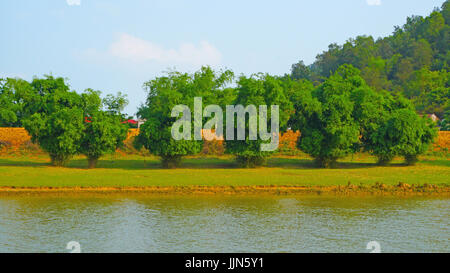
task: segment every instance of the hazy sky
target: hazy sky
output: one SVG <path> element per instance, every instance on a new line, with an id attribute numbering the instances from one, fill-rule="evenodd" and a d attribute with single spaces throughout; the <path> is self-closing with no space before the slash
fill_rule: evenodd
<path id="1" fill-rule="evenodd" d="M 105 94 L 120 91 L 128 94 L 130 103 L 126 110 L 130 114 L 134 114 L 138 105 L 146 98 L 141 85 L 169 68 L 191 72 L 206 64 L 219 68 L 230 68 L 237 74 L 244 73 L 266 72 L 279 75 L 289 72 L 291 64 L 301 60 L 308 64 L 313 62 L 317 54 L 327 49 L 329 44 L 335 42 L 341 44 L 351 37 L 364 34 L 371 35 L 376 38 L 391 34 L 395 25 L 403 25 L 407 16 L 414 15 L 426 16 L 436 7 L 440 7 L 445 0 L 299 0 L 293 1 L 233 0 L 213 1 L 187 0 L 183 1 L 157 0 L 0 0 L 0 77 L 20 77 L 30 81 L 33 77 L 51 73 L 55 76 L 68 77 L 71 88 L 80 92 L 87 88 L 99 89 Z"/>

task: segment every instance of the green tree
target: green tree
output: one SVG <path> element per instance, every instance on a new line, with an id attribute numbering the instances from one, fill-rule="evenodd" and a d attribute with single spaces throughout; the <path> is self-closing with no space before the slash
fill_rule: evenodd
<path id="1" fill-rule="evenodd" d="M 442 118 L 442 116 L 445 110 L 450 104 L 450 73 L 444 70 L 438 71 L 431 71 L 427 68 L 423 68 L 420 70 L 416 71 L 407 85 L 407 92 L 419 112 L 425 114 L 430 114 L 434 113 Z"/>
<path id="2" fill-rule="evenodd" d="M 33 142 L 38 143 L 43 150 L 49 153 L 53 165 L 58 166 L 63 166 L 68 163 L 71 157 L 79 152 L 83 129 L 83 106 L 81 96 L 74 91 L 70 91 L 63 78 L 55 78 L 52 76 L 47 76 L 41 79 L 36 78 L 30 83 L 31 90 L 28 95 L 29 100 L 24 101 L 24 111 L 26 114 L 23 121 L 23 125 L 32 138 Z"/>
<path id="3" fill-rule="evenodd" d="M 403 156 L 408 165 L 414 165 L 418 160 L 418 156 L 426 151 L 431 143 L 432 144 L 437 134 L 437 129 L 432 121 L 428 118 L 423 118 L 419 116 L 413 111 L 409 109 L 400 109 L 393 112 L 386 122 L 379 127 L 373 138 L 377 144 L 373 146 L 373 152 L 379 159 L 379 164 L 387 164 L 396 156 Z"/>
<path id="4" fill-rule="evenodd" d="M 20 109 L 20 105 L 15 102 L 15 96 L 13 91 L 9 83 L 9 79 L 0 79 L 0 127 L 13 127 L 17 124 L 18 120 L 17 114 Z"/>
<path id="5" fill-rule="evenodd" d="M 386 61 L 380 58 L 373 58 L 369 61 L 368 65 L 361 70 L 361 75 L 369 86 L 370 86 L 376 90 L 390 90 L 391 84 L 387 78 L 386 67 Z"/>
<path id="6" fill-rule="evenodd" d="M 442 119 L 439 122 L 440 130 L 443 131 L 450 131 L 450 107 L 444 114 Z"/>
<path id="7" fill-rule="evenodd" d="M 104 106 L 100 97 L 100 92 L 88 88 L 82 95 L 84 106 L 84 113 L 85 121 L 80 146 L 80 152 L 88 157 L 88 168 L 95 168 L 99 158 L 108 153 L 112 153 L 124 143 L 122 142 L 126 139 L 128 129 L 126 125 L 122 124 L 122 116 L 120 111 L 103 111 Z M 109 94 L 108 99 L 117 101 L 118 99 Z"/>
<path id="8" fill-rule="evenodd" d="M 292 65 L 291 68 L 291 78 L 294 79 L 298 80 L 301 79 L 305 79 L 310 80 L 311 78 L 311 73 L 312 73 L 309 67 L 306 66 L 303 61 L 299 61 L 298 63 Z"/>
<path id="9" fill-rule="evenodd" d="M 343 65 L 328 79 L 320 86 L 312 91 L 308 88 L 303 90 L 295 109 L 296 114 L 295 123 L 292 128 L 295 130 L 300 130 L 301 135 L 298 141 L 298 147 L 305 152 L 315 158 L 318 165 L 322 167 L 333 167 L 338 159 L 345 156 L 354 151 L 354 146 L 358 144 L 359 140 L 359 125 L 353 116 L 354 108 L 354 104 L 351 99 L 352 91 L 365 85 L 364 80 L 359 76 L 359 71 L 350 65 Z"/>
<path id="10" fill-rule="evenodd" d="M 237 83 L 237 96 L 234 105 L 241 105 L 244 107 L 251 105 L 255 106 L 257 112 L 261 115 L 258 109 L 260 105 L 267 105 L 267 113 L 266 128 L 271 128 L 271 120 L 272 116 L 271 109 L 272 105 L 279 105 L 279 125 L 283 131 L 285 128 L 289 117 L 293 110 L 292 105 L 285 93 L 289 85 L 283 82 L 283 80 L 269 75 L 260 73 L 249 77 L 241 76 Z M 225 141 L 226 152 L 235 155 L 238 163 L 244 167 L 254 167 L 263 165 L 268 157 L 274 152 L 272 151 L 261 151 L 261 145 L 269 142 L 272 140 L 263 140 L 259 138 L 256 140 L 251 140 L 249 134 L 249 126 L 250 119 L 245 119 L 245 140 L 234 139 Z M 234 119 L 233 125 L 235 132 L 235 138 L 237 138 L 237 133 L 238 119 Z M 289 78 L 284 80 L 290 82 Z"/>
<path id="11" fill-rule="evenodd" d="M 136 139 L 136 147 L 142 147 L 143 146 L 153 154 L 161 157 L 163 167 L 177 167 L 180 163 L 183 156 L 200 153 L 202 147 L 203 141 L 194 140 L 192 131 L 188 132 L 192 140 L 176 140 L 172 138 L 171 129 L 177 118 L 171 116 L 172 108 L 177 105 L 187 105 L 192 111 L 194 104 L 194 97 L 202 97 L 202 101 L 204 105 L 221 103 L 219 98 L 223 98 L 223 102 L 233 94 L 226 86 L 232 81 L 233 75 L 232 71 L 216 72 L 208 67 L 203 67 L 192 75 L 186 73 L 174 72 L 176 71 L 168 72 L 166 75 L 144 83 L 144 87 L 148 93 L 147 100 L 144 106 L 139 109 L 139 116 L 148 120 L 140 127 L 140 133 Z M 194 126 L 194 119 L 192 114 L 191 125 L 192 129 Z"/>
<path id="12" fill-rule="evenodd" d="M 442 12 L 445 22 L 447 25 L 450 24 L 450 1 L 448 0 L 446 0 L 443 4 L 441 8 Z"/>
<path id="13" fill-rule="evenodd" d="M 413 43 L 412 44 L 410 49 L 411 53 L 410 54 L 414 61 L 415 67 L 415 69 L 419 69 L 426 66 L 426 67 L 430 67 L 432 63 L 433 59 L 433 49 L 432 49 L 430 44 L 424 39 L 419 39 L 419 40 Z"/>
<path id="14" fill-rule="evenodd" d="M 377 92 L 370 88 L 369 86 L 364 85 L 351 90 L 351 100 L 354 104 L 354 107 L 352 115 L 359 125 L 360 142 L 354 145 L 355 153 L 363 149 L 364 151 L 371 152 L 373 148 L 374 142 L 372 139 L 374 134 L 378 129 L 388 118 L 393 102 L 394 98 L 387 93 Z"/>
<path id="15" fill-rule="evenodd" d="M 42 149 L 50 155 L 52 165 L 57 166 L 65 166 L 74 155 L 78 154 L 83 130 L 83 112 L 81 108 L 63 108 L 47 114 L 36 113 L 24 121 L 24 127 L 32 137 L 32 141 L 39 144 Z"/>
<path id="16" fill-rule="evenodd" d="M 302 112 L 296 109 L 301 109 L 303 101 L 303 96 L 306 94 L 311 94 L 315 88 L 312 82 L 305 80 L 297 80 L 292 81 L 288 79 L 284 78 L 283 83 L 285 86 L 285 94 L 291 103 L 292 103 L 293 109 L 292 113 L 289 118 L 287 125 L 287 127 L 296 128 L 297 124 L 304 118 Z"/>
<path id="17" fill-rule="evenodd" d="M 384 91 L 380 92 L 376 92 L 367 86 L 362 86 L 353 90 L 351 99 L 355 104 L 353 115 L 356 121 L 358 122 L 360 130 L 360 142 L 354 146 L 356 152 L 362 149 L 362 150 L 378 156 L 378 162 L 380 165 L 384 165 L 392 160 L 392 156 L 388 154 L 387 155 L 377 152 L 380 148 L 380 137 L 377 135 L 381 127 L 385 126 L 388 121 L 391 117 L 393 112 L 404 109 L 414 113 L 414 108 L 410 101 L 401 96 L 397 97 L 393 97 L 389 93 Z"/>
<path id="18" fill-rule="evenodd" d="M 122 94 L 121 92 L 118 92 L 117 95 L 108 94 L 102 101 L 105 109 L 110 113 L 114 115 L 121 114 L 121 113 L 128 104 L 129 102 L 126 94 Z"/>
<path id="19" fill-rule="evenodd" d="M 39 104 L 37 102 L 38 95 L 37 93 L 28 82 L 19 78 L 9 78 L 5 79 L 0 79 L 0 126 L 11 127 L 21 127 L 23 126 L 22 122 L 25 117 L 29 116 L 35 112 L 30 111 L 30 107 L 26 108 L 27 105 Z"/>

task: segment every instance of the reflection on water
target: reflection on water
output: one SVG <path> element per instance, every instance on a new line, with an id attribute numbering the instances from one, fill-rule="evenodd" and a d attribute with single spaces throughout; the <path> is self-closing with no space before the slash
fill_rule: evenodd
<path id="1" fill-rule="evenodd" d="M 227 197 L 213 196 L 209 197 L 173 196 L 120 196 L 98 197 L 74 196 L 54 197 L 48 196 L 34 197 L 0 197 L 0 252 L 68 252 L 65 248 L 68 241 L 79 241 L 83 252 L 368 252 L 365 245 L 370 241 L 379 241 L 382 252 L 449 252 L 450 226 L 450 200 L 445 198 L 353 197 L 292 196 L 284 197 Z"/>

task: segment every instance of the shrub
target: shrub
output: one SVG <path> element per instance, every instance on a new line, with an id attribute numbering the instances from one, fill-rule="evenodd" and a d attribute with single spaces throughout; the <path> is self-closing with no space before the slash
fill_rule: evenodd
<path id="1" fill-rule="evenodd" d="M 380 164 L 387 164 L 397 155 L 404 157 L 407 165 L 414 165 L 418 160 L 418 156 L 426 151 L 437 135 L 437 129 L 429 118 L 424 118 L 419 116 L 413 111 L 409 109 L 400 109 L 393 112 L 386 122 L 380 126 L 380 127 L 374 134 L 373 140 L 374 140 L 373 154 L 377 156 Z"/>

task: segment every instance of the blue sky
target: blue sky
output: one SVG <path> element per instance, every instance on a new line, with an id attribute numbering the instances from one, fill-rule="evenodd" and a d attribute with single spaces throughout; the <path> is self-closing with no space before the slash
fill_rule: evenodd
<path id="1" fill-rule="evenodd" d="M 329 44 L 335 42 L 341 44 L 351 37 L 364 34 L 380 37 L 391 34 L 395 25 L 403 25 L 407 16 L 414 15 L 426 16 L 436 7 L 440 7 L 445 0 L 300 0 L 293 1 L 235 0 L 222 1 L 122 0 L 0 0 L 0 77 L 20 77 L 30 81 L 33 77 L 51 73 L 55 76 L 68 77 L 71 88 L 80 92 L 87 88 L 99 89 L 105 94 L 120 91 L 129 95 L 130 104 L 126 110 L 129 114 L 134 114 L 138 105 L 146 99 L 141 84 L 172 68 L 188 72 L 194 71 L 202 65 L 232 69 L 236 74 L 262 72 L 281 75 L 290 71 L 291 64 L 303 59 L 307 65 L 313 62 L 317 54 L 327 49 Z"/>

